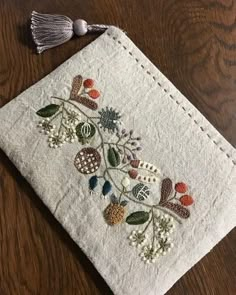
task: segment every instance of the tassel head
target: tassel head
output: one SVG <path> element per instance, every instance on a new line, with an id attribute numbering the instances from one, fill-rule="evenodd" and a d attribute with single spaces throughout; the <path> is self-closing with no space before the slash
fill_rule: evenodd
<path id="1" fill-rule="evenodd" d="M 86 34 L 87 34 L 88 30 L 88 25 L 86 21 L 81 19 L 78 19 L 74 21 L 73 26 L 74 33 L 78 36 L 82 36 Z"/>

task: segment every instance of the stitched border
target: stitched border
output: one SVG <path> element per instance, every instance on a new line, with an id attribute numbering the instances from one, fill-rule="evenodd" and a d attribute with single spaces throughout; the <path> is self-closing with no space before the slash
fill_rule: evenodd
<path id="1" fill-rule="evenodd" d="M 235 160 L 227 153 L 225 149 L 221 147 L 217 141 L 213 139 L 211 135 L 208 133 L 207 132 L 205 128 L 198 123 L 196 119 L 193 119 L 193 118 L 192 114 L 186 110 L 187 109 L 183 106 L 179 104 L 182 104 L 176 99 L 174 97 L 171 93 L 169 93 L 167 89 L 163 87 L 161 83 L 157 80 L 157 77 L 152 74 L 148 69 L 145 69 L 145 66 L 141 63 L 140 64 L 141 68 L 152 78 L 165 93 L 169 94 L 169 97 L 178 105 L 180 105 L 184 112 L 188 113 L 187 114 L 194 122 L 200 129 L 203 133 L 204 132 L 207 136 L 220 150 L 222 152 L 226 155 L 226 157 L 232 161 L 233 165 L 236 165 L 236 160 Z M 112 35 L 111 33 L 107 32 L 107 35 L 110 37 L 120 45 L 121 45 L 124 50 L 128 50 L 128 48 L 124 45 L 122 43 L 117 37 L 113 36 Z M 141 61 L 136 57 L 135 57 L 131 51 L 128 51 L 128 54 L 134 58 L 137 63 L 138 63 Z"/>

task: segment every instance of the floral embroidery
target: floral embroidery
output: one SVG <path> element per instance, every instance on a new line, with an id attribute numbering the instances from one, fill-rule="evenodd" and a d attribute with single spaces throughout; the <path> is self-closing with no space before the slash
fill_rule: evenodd
<path id="1" fill-rule="evenodd" d="M 69 99 L 57 97 L 51 97 L 61 103 L 57 104 L 50 104 L 36 112 L 38 116 L 45 118 L 38 125 L 40 132 L 48 136 L 49 148 L 60 148 L 63 144 L 76 142 L 87 147 L 81 148 L 75 156 L 74 165 L 79 172 L 86 175 L 92 174 L 88 180 L 89 192 L 94 195 L 98 191 L 103 198 L 109 197 L 109 203 L 104 210 L 104 218 L 108 224 L 112 226 L 126 222 L 127 226 L 137 226 L 128 237 L 131 245 L 140 249 L 140 258 L 147 263 L 153 263 L 161 255 L 165 255 L 174 247 L 170 237 L 174 230 L 177 222 L 181 223 L 180 219 L 186 219 L 191 215 L 187 207 L 193 204 L 194 200 L 187 192 L 189 187 L 183 182 L 172 183 L 172 179 L 163 177 L 161 171 L 154 165 L 140 159 L 136 154 L 142 150 L 140 143 L 141 137 L 135 135 L 133 130 L 122 129 L 120 122 L 121 116 L 119 112 L 112 107 L 104 107 L 94 115 L 90 115 L 82 108 L 86 108 L 94 112 L 99 108 L 96 101 L 100 96 L 100 92 L 94 88 L 95 82 L 91 79 L 83 79 L 80 74 L 73 79 L 72 87 Z M 159 200 L 154 200 L 156 196 L 152 188 L 161 186 Z M 132 212 L 132 204 L 139 206 L 141 210 Z M 95 137 L 100 142 L 97 146 L 93 144 Z"/>

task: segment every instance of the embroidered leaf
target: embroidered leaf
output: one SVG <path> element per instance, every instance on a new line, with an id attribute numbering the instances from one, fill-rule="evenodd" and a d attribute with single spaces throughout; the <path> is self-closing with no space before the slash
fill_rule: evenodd
<path id="1" fill-rule="evenodd" d="M 166 203 L 162 205 L 164 207 L 172 211 L 180 217 L 185 219 L 189 217 L 190 215 L 189 209 L 185 208 L 179 204 L 172 203 L 170 202 L 166 202 Z"/>
<path id="2" fill-rule="evenodd" d="M 130 224 L 131 225 L 135 225 L 142 224 L 148 221 L 149 217 L 149 213 L 144 211 L 137 211 L 129 215 L 126 219 L 126 223 Z"/>
<path id="3" fill-rule="evenodd" d="M 135 198 L 141 201 L 142 201 L 148 198 L 148 197 L 150 193 L 150 189 L 145 185 L 141 183 L 138 183 L 138 184 L 134 186 L 132 190 L 132 194 L 133 194 Z"/>
<path id="4" fill-rule="evenodd" d="M 110 199 L 113 204 L 118 204 L 118 200 L 114 193 L 113 192 L 110 196 Z"/>
<path id="5" fill-rule="evenodd" d="M 91 138 L 95 135 L 96 131 L 96 129 L 94 125 L 90 123 L 84 122 L 80 122 L 76 127 L 76 134 L 78 138 L 79 142 L 82 142 L 80 143 L 84 144 L 88 143 Z"/>
<path id="6" fill-rule="evenodd" d="M 162 181 L 161 192 L 161 196 L 160 203 L 161 203 L 167 200 L 167 199 L 170 195 L 172 191 L 172 182 L 170 178 L 166 178 Z"/>
<path id="7" fill-rule="evenodd" d="M 120 156 L 118 152 L 117 152 L 115 148 L 111 147 L 108 150 L 108 160 L 111 166 L 113 167 L 117 167 L 120 163 Z"/>
<path id="8" fill-rule="evenodd" d="M 124 207 L 128 204 L 128 201 L 124 200 L 119 204 Z"/>
<path id="9" fill-rule="evenodd" d="M 37 115 L 43 117 L 51 117 L 53 115 L 59 110 L 60 106 L 60 105 L 55 104 L 51 104 L 47 106 L 43 108 L 42 108 L 36 112 Z"/>
<path id="10" fill-rule="evenodd" d="M 71 99 L 83 105 L 92 110 L 97 110 L 98 106 L 96 102 L 92 101 L 93 100 L 86 98 L 88 97 L 81 96 L 77 96 L 73 98 L 71 98 Z"/>
<path id="11" fill-rule="evenodd" d="M 104 186 L 103 184 L 102 193 L 104 197 L 106 195 L 111 191 L 112 187 L 111 183 L 109 181 L 105 181 Z"/>
<path id="12" fill-rule="evenodd" d="M 70 95 L 70 99 L 74 99 L 78 94 L 79 90 L 80 91 L 82 84 L 83 80 L 81 75 L 77 75 L 79 76 L 74 77 L 72 84 L 72 87 Z"/>

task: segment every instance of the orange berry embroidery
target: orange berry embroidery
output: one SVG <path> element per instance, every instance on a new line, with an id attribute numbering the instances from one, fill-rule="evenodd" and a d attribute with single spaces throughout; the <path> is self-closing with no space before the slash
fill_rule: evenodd
<path id="1" fill-rule="evenodd" d="M 92 79 L 86 79 L 83 83 L 84 87 L 87 88 L 92 88 L 94 85 L 94 80 Z"/>
<path id="2" fill-rule="evenodd" d="M 193 198 L 189 195 L 184 195 L 179 199 L 182 205 L 185 206 L 189 206 L 193 204 L 194 202 Z"/>
<path id="3" fill-rule="evenodd" d="M 186 193 L 186 192 L 188 188 L 186 184 L 182 182 L 178 183 L 175 185 L 175 188 L 176 192 L 181 193 Z"/>
<path id="4" fill-rule="evenodd" d="M 89 91 L 88 94 L 92 99 L 97 99 L 100 95 L 99 91 L 95 89 L 93 89 Z"/>

